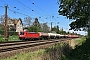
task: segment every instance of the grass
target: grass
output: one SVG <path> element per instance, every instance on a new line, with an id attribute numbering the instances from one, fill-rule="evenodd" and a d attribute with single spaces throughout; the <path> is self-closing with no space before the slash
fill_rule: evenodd
<path id="1" fill-rule="evenodd" d="M 22 52 L 22 53 L 16 55 L 9 58 L 3 59 L 4 60 L 34 60 L 32 59 L 37 58 L 43 54 L 45 50 L 40 49 L 40 50 L 32 52 L 26 53 Z"/>
<path id="2" fill-rule="evenodd" d="M 77 45 L 79 46 L 83 44 L 86 40 L 86 37 L 83 37 L 75 39 L 75 43 L 79 44 Z"/>
<path id="3" fill-rule="evenodd" d="M 5 40 L 4 41 L 4 36 L 0 36 L 0 42 L 4 42 Z"/>
<path id="4" fill-rule="evenodd" d="M 20 41 L 17 35 L 11 35 L 13 36 L 9 36 L 8 41 Z M 0 36 L 0 42 L 5 42 L 4 37 L 5 36 Z"/>
<path id="5" fill-rule="evenodd" d="M 19 41 L 19 39 L 17 35 L 11 35 L 13 36 L 9 36 L 8 41 Z"/>

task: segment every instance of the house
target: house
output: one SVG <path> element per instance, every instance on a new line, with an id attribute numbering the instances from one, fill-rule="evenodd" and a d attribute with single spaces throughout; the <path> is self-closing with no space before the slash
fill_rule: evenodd
<path id="1" fill-rule="evenodd" d="M 10 31 L 14 31 L 19 32 L 23 30 L 23 24 L 21 19 L 20 18 L 18 19 L 10 19 L 9 17 L 8 22 L 8 26 Z"/>

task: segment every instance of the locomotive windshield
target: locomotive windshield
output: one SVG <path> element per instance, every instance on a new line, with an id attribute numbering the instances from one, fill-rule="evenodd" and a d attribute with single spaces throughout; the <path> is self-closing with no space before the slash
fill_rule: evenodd
<path id="1" fill-rule="evenodd" d="M 20 35 L 24 35 L 24 32 L 20 32 Z"/>

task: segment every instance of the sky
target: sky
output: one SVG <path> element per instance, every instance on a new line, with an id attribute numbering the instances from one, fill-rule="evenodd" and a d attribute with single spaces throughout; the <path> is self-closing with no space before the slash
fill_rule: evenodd
<path id="1" fill-rule="evenodd" d="M 14 18 L 18 18 L 16 19 L 21 18 L 24 22 L 24 18 L 28 17 L 29 16 L 33 18 L 34 21 L 34 18 L 38 18 L 40 23 L 45 23 L 46 21 L 49 26 L 50 26 L 51 21 L 53 26 L 54 26 L 58 25 L 60 28 L 61 30 L 63 27 L 63 30 L 71 32 L 73 32 L 73 30 L 71 31 L 68 29 L 70 28 L 69 25 L 72 21 L 67 19 L 65 16 L 63 16 L 59 15 L 58 11 L 59 9 L 59 5 L 57 4 L 58 0 L 0 0 L 0 15 L 4 15 L 5 13 L 5 6 L 8 5 L 8 16 L 13 19 Z M 74 31 L 80 34 L 85 35 L 86 33 L 87 32 L 79 31 Z"/>

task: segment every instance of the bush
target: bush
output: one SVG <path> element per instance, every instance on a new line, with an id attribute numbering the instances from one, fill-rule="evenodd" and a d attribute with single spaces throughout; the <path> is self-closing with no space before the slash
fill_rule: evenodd
<path id="1" fill-rule="evenodd" d="M 16 35 L 18 34 L 14 31 L 10 31 L 9 34 L 10 36 L 15 35 Z"/>
<path id="2" fill-rule="evenodd" d="M 0 34 L 3 35 L 4 35 L 4 31 L 2 30 L 0 30 Z"/>

